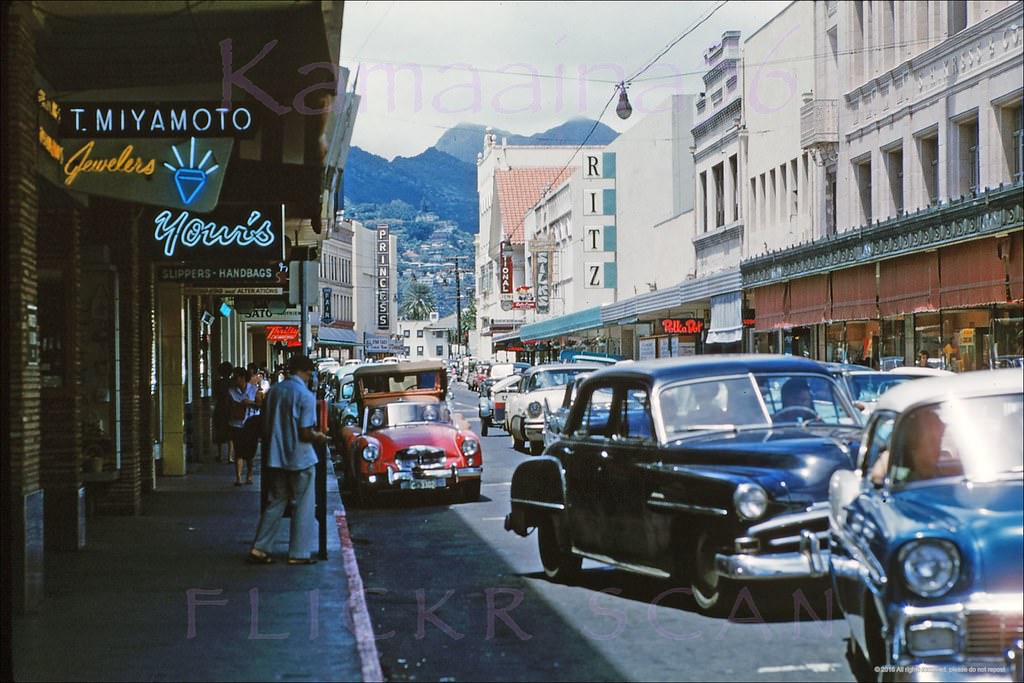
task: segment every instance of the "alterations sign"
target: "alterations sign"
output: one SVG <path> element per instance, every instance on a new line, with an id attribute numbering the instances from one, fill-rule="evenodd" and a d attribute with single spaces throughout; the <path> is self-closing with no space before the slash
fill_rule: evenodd
<path id="1" fill-rule="evenodd" d="M 376 275 L 377 309 L 377 329 L 381 330 L 390 329 L 390 248 L 389 225 L 377 225 Z"/>

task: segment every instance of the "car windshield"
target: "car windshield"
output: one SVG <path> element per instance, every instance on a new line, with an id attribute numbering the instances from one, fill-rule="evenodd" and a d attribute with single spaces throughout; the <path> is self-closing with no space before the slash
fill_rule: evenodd
<path id="1" fill-rule="evenodd" d="M 447 406 L 438 402 L 423 403 L 403 402 L 396 402 L 368 408 L 368 426 L 370 430 L 388 427 L 394 427 L 407 424 L 430 423 L 451 423 L 451 416 Z"/>
<path id="2" fill-rule="evenodd" d="M 693 431 L 738 428 L 771 424 L 809 424 L 858 426 L 860 421 L 833 380 L 817 375 L 758 375 L 753 380 L 747 376 L 694 381 L 667 387 L 659 395 L 660 412 L 665 434 L 671 439 L 675 435 Z"/>
<path id="3" fill-rule="evenodd" d="M 592 368 L 580 368 L 578 369 L 567 369 L 540 371 L 531 375 L 528 381 L 527 387 L 527 391 L 559 387 L 568 384 L 573 378 L 582 373 L 594 372 Z"/>
<path id="4" fill-rule="evenodd" d="M 852 373 L 847 377 L 847 382 L 854 400 L 865 402 L 875 402 L 884 393 L 895 386 L 909 380 L 911 376 L 892 375 L 885 373 Z"/>
<path id="5" fill-rule="evenodd" d="M 1019 476 L 1024 469 L 1024 432 L 1020 429 L 1024 415 L 1024 394 L 955 399 L 918 409 L 904 417 L 898 429 L 894 449 L 901 457 L 890 475 L 894 483 L 908 483 L 942 477 L 955 476 L 978 481 L 994 480 L 1007 475 Z"/>

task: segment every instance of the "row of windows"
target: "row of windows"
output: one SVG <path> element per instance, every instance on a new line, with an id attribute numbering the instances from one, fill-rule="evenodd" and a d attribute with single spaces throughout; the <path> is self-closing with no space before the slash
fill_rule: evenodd
<path id="1" fill-rule="evenodd" d="M 350 321 L 354 320 L 353 315 L 353 308 L 352 297 L 347 295 L 332 293 L 331 301 L 332 309 L 331 313 L 334 320 L 339 320 Z"/>
<path id="2" fill-rule="evenodd" d="M 801 198 L 801 188 L 808 186 L 810 170 L 809 154 L 805 154 L 790 160 L 750 180 L 750 195 L 753 207 L 751 214 L 752 221 L 755 226 L 768 227 L 781 224 L 785 225 L 793 217 L 801 213 L 808 213 L 808 205 Z"/>
<path id="3" fill-rule="evenodd" d="M 445 349 L 443 345 L 436 345 L 434 348 L 434 357 L 444 358 L 445 354 Z M 424 357 L 425 346 L 416 346 L 416 357 Z M 411 356 L 411 347 L 405 345 L 404 350 L 404 355 Z"/>
<path id="4" fill-rule="evenodd" d="M 445 330 L 432 330 L 431 336 L 435 338 L 441 339 L 445 338 L 446 333 Z M 424 329 L 417 329 L 417 338 L 424 338 Z M 411 338 L 411 330 L 405 329 L 403 332 L 403 336 L 407 338 Z"/>
<path id="5" fill-rule="evenodd" d="M 343 257 L 332 254 L 324 254 L 320 262 L 320 278 L 343 284 L 352 284 L 352 259 Z"/>
<path id="6" fill-rule="evenodd" d="M 942 196 L 953 198 L 983 191 L 981 140 L 978 115 L 974 114 L 950 120 L 948 145 L 941 144 L 937 127 L 914 137 L 917 164 L 913 164 L 906 159 L 902 141 L 882 148 L 879 156 L 860 159 L 853 161 L 852 178 L 857 188 L 857 202 L 854 222 L 862 225 L 901 214 L 906 210 L 908 194 L 911 206 L 935 206 Z M 1001 182 L 1018 183 L 1024 181 L 1024 117 L 1019 99 L 1008 106 L 995 107 L 999 141 L 988 149 L 994 158 L 984 160 L 992 176 L 986 179 L 986 186 L 997 185 Z M 881 189 L 873 187 L 874 163 L 879 163 L 884 185 Z M 913 184 L 907 182 L 911 173 Z M 881 215 L 875 216 L 875 210 L 880 210 Z"/>

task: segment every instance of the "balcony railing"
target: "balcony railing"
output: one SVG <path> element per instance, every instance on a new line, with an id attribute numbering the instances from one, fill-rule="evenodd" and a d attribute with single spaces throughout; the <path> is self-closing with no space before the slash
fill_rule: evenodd
<path id="1" fill-rule="evenodd" d="M 819 144 L 838 143 L 839 139 L 838 130 L 838 108 L 836 100 L 812 99 L 801 106 L 801 147 L 806 148 Z"/>

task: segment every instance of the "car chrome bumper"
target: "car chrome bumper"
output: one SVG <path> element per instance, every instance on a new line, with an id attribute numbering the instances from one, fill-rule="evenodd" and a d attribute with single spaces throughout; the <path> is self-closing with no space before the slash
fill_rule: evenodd
<path id="1" fill-rule="evenodd" d="M 927 605 L 894 605 L 890 611 L 893 635 L 892 660 L 896 662 L 891 671 L 897 681 L 1010 681 L 1021 680 L 1024 649 L 1019 640 L 1019 630 L 1022 619 L 1020 606 L 1024 598 L 1020 593 L 1004 594 L 975 593 L 962 602 Z M 911 632 L 917 628 L 946 630 L 952 634 L 953 642 L 946 651 L 915 654 L 910 643 Z M 997 641 L 1007 638 L 1015 643 L 1006 650 L 1005 643 L 991 642 L 994 636 Z M 971 625 L 974 619 L 980 619 L 983 623 Z"/>
<path id="2" fill-rule="evenodd" d="M 781 553 L 772 555 L 716 555 L 716 569 L 721 576 L 737 580 L 761 580 L 816 577 L 822 575 L 813 571 L 807 557 L 801 553 Z M 827 550 L 822 552 L 827 556 Z"/>
<path id="3" fill-rule="evenodd" d="M 368 475 L 364 474 L 360 475 L 361 483 L 370 487 L 382 490 L 392 487 L 399 488 L 402 482 L 407 482 L 421 480 L 446 480 L 445 486 L 454 486 L 465 480 L 479 480 L 482 476 L 482 467 L 443 468 L 416 470 L 396 470 L 388 468 L 386 473 L 381 472 Z"/>
<path id="4" fill-rule="evenodd" d="M 539 418 L 529 418 L 524 421 L 524 434 L 529 441 L 539 441 L 543 440 L 544 431 L 544 422 L 543 417 Z"/>

